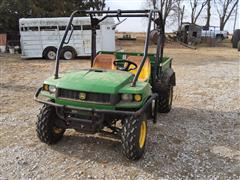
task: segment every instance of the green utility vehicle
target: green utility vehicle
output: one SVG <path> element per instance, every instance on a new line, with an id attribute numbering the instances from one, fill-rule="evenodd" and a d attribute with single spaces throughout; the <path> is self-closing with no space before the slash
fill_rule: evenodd
<path id="1" fill-rule="evenodd" d="M 143 155 L 145 147 L 147 134 L 147 123 L 150 119 L 155 124 L 157 120 L 157 112 L 166 113 L 171 110 L 173 91 L 173 86 L 175 86 L 175 74 L 172 68 L 172 59 L 167 57 L 163 57 L 164 35 L 164 26 L 161 12 L 157 10 L 121 10 L 93 11 L 73 11 L 57 53 L 54 76 L 44 81 L 43 85 L 38 89 L 35 95 L 35 100 L 44 104 L 38 116 L 37 127 L 37 134 L 40 140 L 47 144 L 53 144 L 58 142 L 63 136 L 66 129 L 74 129 L 80 132 L 110 134 L 121 140 L 123 154 L 129 159 L 134 160 L 139 159 Z M 148 17 L 148 24 L 145 42 L 144 52 L 96 52 L 96 30 L 99 23 L 110 17 Z M 72 22 L 76 14 L 84 14 L 89 16 L 91 20 L 92 37 L 91 38 L 92 43 L 91 68 L 63 74 L 59 74 L 59 66 L 62 47 L 69 42 L 74 28 Z M 158 41 L 155 54 L 148 53 L 152 23 L 154 23 L 158 34 Z M 105 14 L 101 17 L 95 16 L 97 14 Z"/>

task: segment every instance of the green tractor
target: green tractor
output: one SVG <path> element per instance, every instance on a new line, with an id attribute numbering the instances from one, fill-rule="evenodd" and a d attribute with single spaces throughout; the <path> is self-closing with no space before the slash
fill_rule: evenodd
<path id="1" fill-rule="evenodd" d="M 123 154 L 130 160 L 137 160 L 143 156 L 147 137 L 147 125 L 149 120 L 156 124 L 157 118 L 157 112 L 166 113 L 171 110 L 173 93 L 173 86 L 175 86 L 175 74 L 172 68 L 172 59 L 167 57 L 163 57 L 164 37 L 164 26 L 161 12 L 157 10 L 119 10 L 97 11 L 87 10 L 73 12 L 70 19 L 57 53 L 54 76 L 44 81 L 43 85 L 37 90 L 34 98 L 36 101 L 44 104 L 39 113 L 36 127 L 38 138 L 43 142 L 47 144 L 53 144 L 61 140 L 66 129 L 74 129 L 77 131 L 85 133 L 108 133 L 121 140 Z M 148 17 L 148 24 L 145 42 L 144 52 L 96 52 L 96 29 L 99 23 L 110 17 Z M 78 14 L 84 14 L 89 15 L 91 22 L 92 35 L 91 40 L 92 47 L 91 64 L 91 68 L 80 70 L 59 75 L 59 67 L 61 50 L 64 45 L 68 43 L 72 33 L 73 27 L 73 18 Z M 150 33 L 153 22 L 158 34 L 158 39 L 156 47 L 156 53 L 152 54 L 148 53 L 148 49 L 150 42 Z M 94 14 L 105 14 L 101 17 Z"/>

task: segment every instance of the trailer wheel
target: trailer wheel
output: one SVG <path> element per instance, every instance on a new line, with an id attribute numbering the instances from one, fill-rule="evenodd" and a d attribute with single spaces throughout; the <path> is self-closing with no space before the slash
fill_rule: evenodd
<path id="1" fill-rule="evenodd" d="M 65 129 L 60 128 L 56 126 L 55 122 L 57 118 L 56 111 L 54 107 L 48 105 L 44 105 L 41 109 L 39 115 L 38 114 L 38 119 L 36 125 L 36 127 L 37 135 L 40 140 L 41 141 L 47 144 L 54 144 L 56 143 L 62 138 L 65 131 Z"/>
<path id="2" fill-rule="evenodd" d="M 158 112 L 162 113 L 166 113 L 170 112 L 171 108 L 172 108 L 173 92 L 173 86 L 171 85 L 169 85 L 165 88 L 159 93 L 158 102 Z"/>
<path id="3" fill-rule="evenodd" d="M 51 60 L 55 60 L 56 59 L 57 49 L 56 47 L 48 47 L 44 50 L 43 55 L 43 57 L 46 59 Z"/>
<path id="4" fill-rule="evenodd" d="M 75 49 L 69 46 L 67 46 L 63 48 L 62 53 L 62 57 L 66 60 L 71 60 L 75 58 L 76 57 L 76 53 Z"/>
<path id="5" fill-rule="evenodd" d="M 142 115 L 138 117 L 133 117 L 133 116 L 125 118 L 124 120 L 123 127 L 121 135 L 122 151 L 125 156 L 129 159 L 132 160 L 136 160 L 140 159 L 143 155 L 144 153 L 146 140 L 147 134 L 147 120 L 145 115 Z"/>

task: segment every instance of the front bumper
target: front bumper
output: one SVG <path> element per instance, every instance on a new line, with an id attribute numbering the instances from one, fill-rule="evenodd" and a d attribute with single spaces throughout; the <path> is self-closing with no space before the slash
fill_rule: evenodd
<path id="1" fill-rule="evenodd" d="M 100 109 L 88 108 L 78 107 L 67 105 L 62 105 L 54 103 L 54 102 L 42 100 L 38 98 L 39 95 L 42 90 L 42 86 L 41 88 L 39 88 L 35 94 L 34 99 L 36 101 L 40 103 L 46 104 L 52 106 L 62 109 L 64 113 L 64 110 L 75 110 L 84 112 L 88 112 L 93 114 L 97 113 L 106 114 L 126 115 L 130 115 L 137 116 L 142 114 L 152 103 L 152 101 L 157 99 L 158 95 L 157 93 L 152 94 L 150 98 L 148 99 L 144 105 L 144 106 L 139 109 L 135 111 L 116 110 L 108 110 Z"/>

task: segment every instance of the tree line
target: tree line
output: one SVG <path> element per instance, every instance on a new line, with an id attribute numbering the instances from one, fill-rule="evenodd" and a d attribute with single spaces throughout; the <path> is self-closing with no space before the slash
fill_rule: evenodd
<path id="1" fill-rule="evenodd" d="M 87 9 L 102 10 L 105 6 L 105 0 L 0 0 L 0 32 L 5 32 L 18 31 L 18 22 L 19 18 L 40 17 L 60 17 L 69 16 L 71 12 L 77 9 Z M 148 2 L 149 8 L 156 8 L 161 10 L 163 14 L 163 20 L 166 25 L 167 20 L 171 18 L 177 19 L 179 28 L 183 20 L 186 15 L 185 12 L 185 4 L 188 3 L 188 8 L 190 8 L 191 13 L 190 15 L 191 23 L 197 23 L 199 17 L 206 17 L 206 26 L 210 26 L 210 22 L 211 16 L 213 12 L 212 6 L 215 6 L 219 19 L 219 26 L 222 31 L 230 18 L 234 14 L 237 9 L 237 5 L 240 0 L 184 0 L 184 4 L 182 0 L 145 0 Z"/>
<path id="2" fill-rule="evenodd" d="M 156 8 L 161 10 L 163 14 L 163 19 L 166 24 L 167 19 L 173 18 L 178 20 L 178 26 L 180 27 L 181 24 L 185 16 L 186 16 L 185 11 L 185 4 L 187 4 L 190 9 L 191 14 L 190 15 L 191 23 L 195 23 L 196 24 L 200 16 L 206 18 L 206 22 L 205 26 L 209 27 L 210 25 L 210 20 L 213 13 L 213 9 L 212 6 L 215 6 L 216 12 L 218 16 L 219 20 L 219 24 L 220 30 L 224 30 L 224 28 L 226 24 L 230 18 L 232 16 L 236 13 L 239 0 L 183 0 L 147 0 L 149 4 L 147 4 L 151 7 Z"/>
<path id="3" fill-rule="evenodd" d="M 0 0 L 0 32 L 9 32 L 18 31 L 18 22 L 20 18 L 32 18 L 39 17 L 37 18 L 46 17 L 62 17 L 69 16 L 73 11 L 77 9 L 80 10 L 86 9 L 101 10 L 105 7 L 105 0 Z"/>

